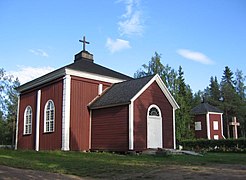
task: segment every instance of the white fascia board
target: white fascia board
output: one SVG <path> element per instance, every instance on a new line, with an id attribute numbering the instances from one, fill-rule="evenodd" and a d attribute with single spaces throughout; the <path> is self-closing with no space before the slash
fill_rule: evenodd
<path id="1" fill-rule="evenodd" d="M 61 68 L 61 69 L 54 71 L 38 78 L 25 84 L 18 87 L 17 89 L 19 92 L 23 92 L 24 91 L 38 86 L 49 82 L 65 75 L 65 68 Z"/>
<path id="2" fill-rule="evenodd" d="M 214 114 L 223 115 L 223 113 L 213 112 L 207 112 L 210 114 Z"/>
<path id="3" fill-rule="evenodd" d="M 141 89 L 131 100 L 132 102 L 136 100 L 154 81 L 156 81 L 158 85 L 164 94 L 167 98 L 170 103 L 175 110 L 178 109 L 179 109 L 179 107 L 177 103 L 167 88 L 162 80 L 158 74 L 156 75 Z"/>
<path id="4" fill-rule="evenodd" d="M 175 110 L 180 108 L 179 107 L 179 106 L 172 95 L 171 94 L 170 92 L 162 80 L 158 74 L 155 76 L 155 78 L 157 83 L 165 95 L 172 106 Z"/>
<path id="5" fill-rule="evenodd" d="M 95 80 L 104 82 L 113 83 L 117 83 L 121 82 L 126 80 L 110 77 L 96 74 L 80 71 L 75 70 L 67 68 L 66 67 L 65 72 L 66 74 L 79 77 Z"/>

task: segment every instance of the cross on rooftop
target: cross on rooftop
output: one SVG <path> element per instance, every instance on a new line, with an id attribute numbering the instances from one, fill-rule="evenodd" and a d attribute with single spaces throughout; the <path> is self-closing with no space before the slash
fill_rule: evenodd
<path id="1" fill-rule="evenodd" d="M 90 43 L 86 41 L 85 36 L 83 36 L 83 40 L 80 40 L 78 41 L 83 43 L 83 51 L 85 51 L 85 46 L 86 44 L 90 44 Z"/>
<path id="2" fill-rule="evenodd" d="M 237 122 L 236 117 L 233 117 L 233 121 L 228 124 L 231 125 L 233 129 L 233 137 L 234 139 L 238 139 L 237 126 L 240 126 L 240 124 L 241 123 Z"/>

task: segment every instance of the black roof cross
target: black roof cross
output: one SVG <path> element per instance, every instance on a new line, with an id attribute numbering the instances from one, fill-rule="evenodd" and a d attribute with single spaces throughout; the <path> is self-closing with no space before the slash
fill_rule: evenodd
<path id="1" fill-rule="evenodd" d="M 86 44 L 90 44 L 90 43 L 86 41 L 85 36 L 83 36 L 83 40 L 80 40 L 78 41 L 83 43 L 83 51 L 85 51 L 85 46 Z"/>

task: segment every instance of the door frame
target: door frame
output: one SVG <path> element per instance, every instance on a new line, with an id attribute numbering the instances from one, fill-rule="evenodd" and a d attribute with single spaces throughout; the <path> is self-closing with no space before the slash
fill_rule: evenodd
<path id="1" fill-rule="evenodd" d="M 147 148 L 162 148 L 163 146 L 163 130 L 162 126 L 163 124 L 161 111 L 159 107 L 157 105 L 153 104 L 149 106 L 147 113 L 147 139 L 146 137 L 147 141 Z M 160 139 L 159 141 L 158 139 L 159 143 L 156 143 L 160 145 L 152 146 L 152 144 L 148 142 L 150 142 L 150 127 L 149 123 L 150 124 L 152 120 L 156 120 L 159 121 L 159 126 L 161 127 L 157 129 L 161 132 L 157 133 L 161 135 Z M 153 116 L 149 115 L 149 113 L 151 109 L 152 108 L 156 108 L 158 110 L 159 114 L 159 116 Z"/>

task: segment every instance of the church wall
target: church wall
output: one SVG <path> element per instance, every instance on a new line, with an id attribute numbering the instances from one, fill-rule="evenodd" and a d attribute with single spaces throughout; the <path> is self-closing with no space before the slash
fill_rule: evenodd
<path id="1" fill-rule="evenodd" d="M 40 116 L 40 126 L 39 130 L 40 142 L 40 150 L 59 150 L 61 149 L 62 133 L 62 107 L 63 83 L 62 79 L 58 81 L 57 81 L 52 84 L 47 85 L 49 86 L 43 87 L 41 89 L 41 95 Z M 54 102 L 55 108 L 55 128 L 54 132 L 46 133 L 44 133 L 44 112 L 45 106 L 48 100 L 52 100 Z"/>
<path id="2" fill-rule="evenodd" d="M 21 94 L 20 97 L 19 114 L 18 133 L 18 143 L 17 145 L 18 149 L 27 149 L 34 150 L 35 148 L 35 136 L 36 130 L 35 132 L 36 122 L 36 107 L 37 91 L 33 91 L 25 94 Z M 31 106 L 32 110 L 32 133 L 28 135 L 24 135 L 24 113 L 27 106 Z"/>
<path id="3" fill-rule="evenodd" d="M 70 118 L 70 149 L 73 150 L 77 150 L 81 151 L 85 150 L 89 150 L 90 120 L 90 116 L 89 111 L 87 106 L 93 99 L 97 97 L 98 93 L 98 88 L 99 84 L 103 84 L 103 89 L 110 86 L 110 83 L 102 82 L 94 80 L 89 80 L 89 79 L 72 76 L 71 83 L 71 97 Z"/>
<path id="4" fill-rule="evenodd" d="M 91 149 L 94 150 L 101 150 L 122 151 L 128 151 L 128 144 L 129 140 L 128 131 L 129 124 L 128 120 L 129 114 L 129 110 L 128 105 L 123 105 L 125 106 L 119 106 L 108 108 L 97 109 L 92 111 L 92 136 Z"/>
<path id="5" fill-rule="evenodd" d="M 162 117 L 163 147 L 166 148 L 172 148 L 174 147 L 173 140 L 173 109 L 171 105 L 164 94 L 163 93 L 156 82 L 153 82 L 153 84 L 149 86 L 149 88 L 142 93 L 134 102 L 134 150 L 136 151 L 140 150 L 139 151 L 143 150 L 147 148 L 147 111 L 149 106 L 153 104 L 157 105 L 161 110 Z"/>
<path id="6" fill-rule="evenodd" d="M 210 125 L 210 129 L 211 139 L 214 139 L 214 135 L 218 135 L 219 139 L 223 139 L 221 125 L 221 114 L 215 114 L 211 113 L 210 115 L 209 113 Z M 219 122 L 218 123 L 218 130 L 214 130 L 213 123 L 215 121 Z"/>
<path id="7" fill-rule="evenodd" d="M 207 139 L 207 125 L 206 118 L 206 114 L 197 114 L 199 115 L 195 115 L 194 120 L 194 122 L 201 122 L 201 130 L 196 130 L 195 133 L 195 137 L 198 139 L 202 138 Z"/>

